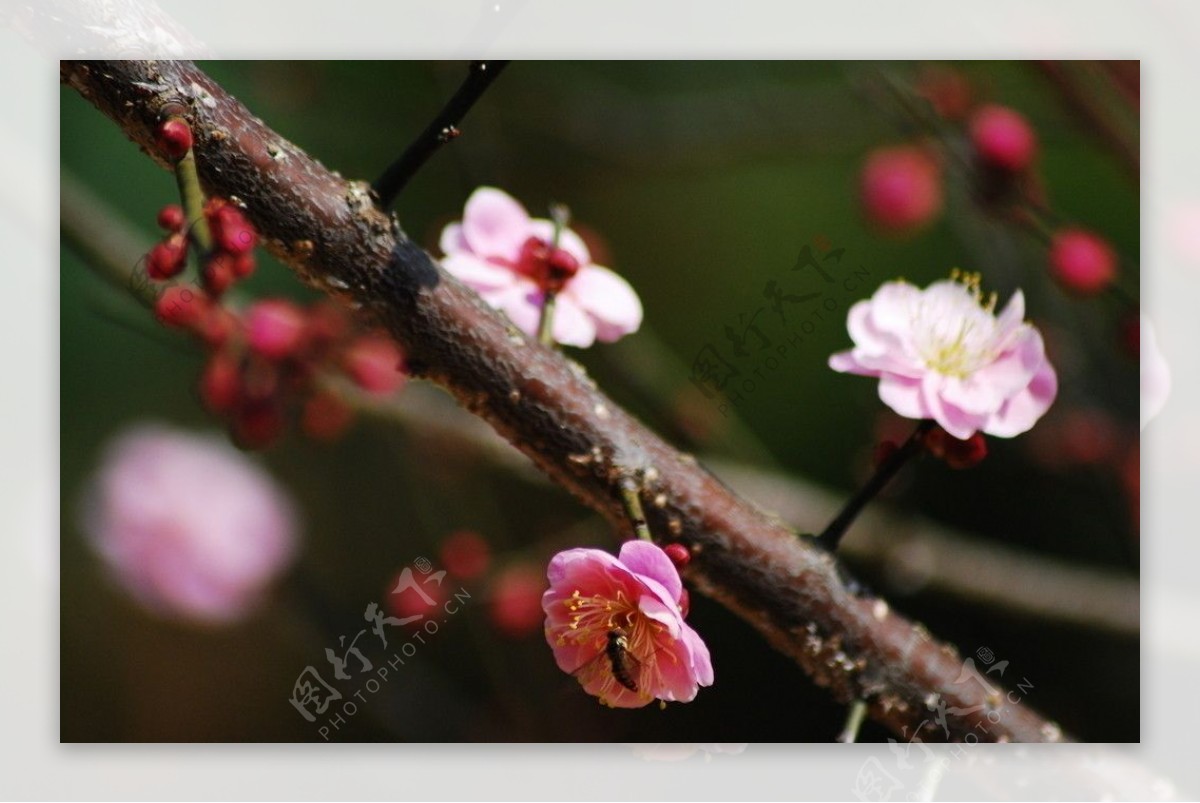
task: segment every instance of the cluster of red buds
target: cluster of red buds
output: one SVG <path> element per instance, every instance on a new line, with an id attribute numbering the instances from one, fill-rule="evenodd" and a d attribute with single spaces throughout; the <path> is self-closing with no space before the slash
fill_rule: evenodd
<path id="1" fill-rule="evenodd" d="M 987 455 L 988 451 L 985 436 L 978 432 L 963 440 L 951 435 L 940 427 L 935 427 L 923 436 L 923 445 L 927 452 L 942 460 L 953 469 L 971 468 L 979 464 Z"/>
<path id="2" fill-rule="evenodd" d="M 1035 169 L 1039 148 L 1037 133 L 1024 115 L 1014 109 L 995 103 L 978 103 L 972 86 L 964 75 L 947 67 L 931 67 L 920 74 L 914 87 L 948 128 L 959 130 L 968 148 L 975 168 L 973 177 L 979 198 L 987 208 L 1023 216 L 1022 201 L 1041 207 L 1043 192 Z M 869 154 L 860 174 L 859 196 L 864 215 L 875 228 L 887 234 L 910 234 L 930 224 L 943 209 L 942 163 L 948 153 L 932 138 L 917 142 L 880 148 Z M 1054 280 L 1067 291 L 1078 296 L 1092 296 L 1110 287 L 1117 276 L 1118 258 L 1106 239 L 1082 228 L 1067 226 L 1051 233 L 1047 264 Z"/>
<path id="3" fill-rule="evenodd" d="M 155 315 L 165 325 L 190 331 L 204 344 L 209 354 L 197 391 L 206 409 L 227 420 L 234 440 L 244 448 L 265 448 L 282 436 L 290 417 L 297 417 L 304 433 L 322 441 L 340 436 L 352 419 L 352 408 L 328 383 L 339 374 L 371 394 L 390 394 L 404 385 L 403 356 L 388 336 L 356 327 L 339 306 L 325 300 L 306 308 L 284 298 L 260 300 L 242 310 L 222 301 L 231 285 L 253 273 L 258 235 L 253 225 L 236 205 L 222 198 L 192 199 L 191 208 L 200 210 L 189 226 L 183 206 L 168 205 L 159 212 L 158 223 L 168 234 L 150 250 L 145 261 L 147 277 L 159 283 L 176 278 L 186 269 L 189 247 L 198 255 L 200 267 L 197 282 L 169 284 L 156 292 Z M 180 170 L 195 170 L 184 158 L 192 146 L 191 130 L 178 118 L 166 121 L 158 130 L 157 144 Z"/>
<path id="4" fill-rule="evenodd" d="M 257 233 L 253 226 L 236 206 L 219 197 L 206 201 L 203 210 L 204 224 L 212 239 L 211 247 L 201 255 L 203 263 L 200 273 L 201 286 L 212 298 L 220 298 L 236 281 L 250 277 L 256 266 L 253 250 L 257 244 Z M 186 217 L 182 206 L 172 204 L 164 207 L 158 214 L 158 223 L 167 233 L 164 239 L 155 245 L 146 256 L 146 270 L 150 278 L 157 280 L 171 279 L 186 269 L 189 242 L 197 244 L 197 250 L 203 248 L 195 231 L 185 231 Z"/>
<path id="5" fill-rule="evenodd" d="M 965 440 L 954 437 L 937 425 L 920 436 L 920 446 L 928 453 L 955 469 L 973 468 L 985 459 L 988 452 L 986 438 L 982 433 L 976 432 Z M 901 448 L 894 440 L 883 440 L 878 443 L 872 456 L 874 465 L 878 468 Z"/>

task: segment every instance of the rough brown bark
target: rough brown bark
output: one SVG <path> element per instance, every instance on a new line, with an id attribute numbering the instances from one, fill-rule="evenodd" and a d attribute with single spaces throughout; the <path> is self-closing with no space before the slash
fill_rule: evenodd
<path id="1" fill-rule="evenodd" d="M 882 600 L 856 593 L 832 557 L 730 491 L 688 455 L 675 450 L 608 399 L 576 363 L 533 342 L 446 273 L 376 206 L 366 183 L 344 180 L 280 137 L 190 62 L 62 62 L 60 75 L 152 155 L 154 126 L 167 115 L 183 115 L 194 127 L 199 174 L 208 192 L 240 200 L 270 249 L 311 285 L 341 298 L 384 323 L 406 350 L 412 372 L 442 385 L 529 456 L 547 475 L 631 535 L 618 485 L 626 477 L 636 482 L 654 535 L 686 544 L 694 555 L 685 575 L 692 584 L 742 617 L 842 702 L 865 697 L 872 716 L 905 740 L 918 732 L 923 740 L 976 738 L 982 741 L 1054 741 L 1063 738 L 1058 728 L 1025 704 L 1013 704 L 998 687 L 991 692 L 962 674 L 964 662 L 954 649 L 929 637 L 922 627 L 892 612 Z M 946 728 L 934 723 L 933 704 L 944 703 Z"/>

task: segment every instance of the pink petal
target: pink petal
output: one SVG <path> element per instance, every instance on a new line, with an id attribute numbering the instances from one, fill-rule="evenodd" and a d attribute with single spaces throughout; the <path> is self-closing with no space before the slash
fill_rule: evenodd
<path id="1" fill-rule="evenodd" d="M 596 338 L 597 328 L 593 321 L 568 293 L 559 294 L 556 301 L 552 334 L 557 343 L 583 348 L 591 346 Z"/>
<path id="2" fill-rule="evenodd" d="M 589 250 L 581 237 L 569 228 L 564 228 L 559 235 L 558 247 L 566 251 L 576 258 L 581 266 L 591 264 L 591 256 Z M 555 226 L 552 221 L 544 219 L 534 219 L 530 221 L 531 234 L 550 244 L 553 240 Z"/>
<path id="3" fill-rule="evenodd" d="M 921 380 L 887 374 L 881 377 L 878 392 L 881 400 L 895 412 L 904 417 L 917 420 L 931 417 L 931 412 L 923 398 Z"/>
<path id="4" fill-rule="evenodd" d="M 992 362 L 965 379 L 950 379 L 945 383 L 942 393 L 943 398 L 963 410 L 977 414 L 990 415 L 998 411 L 1005 401 L 1026 388 L 1045 360 L 1044 348 L 1041 336 L 1034 328 L 1027 326 L 1014 336 L 1018 339 L 1011 348 Z"/>
<path id="5" fill-rule="evenodd" d="M 489 299 L 489 303 L 503 310 L 518 328 L 531 337 L 536 337 L 540 322 L 542 306 L 542 294 L 531 281 L 518 277 L 512 286 Z"/>
<path id="6" fill-rule="evenodd" d="M 1028 387 L 1009 400 L 998 412 L 989 419 L 984 431 L 988 434 L 1000 437 L 1013 437 L 1030 429 L 1052 404 L 1057 394 L 1057 376 L 1051 364 L 1046 360 L 1033 378 Z"/>
<path id="7" fill-rule="evenodd" d="M 604 342 L 612 342 L 639 329 L 643 316 L 643 309 L 639 298 L 628 282 L 607 268 L 595 265 L 585 265 L 569 283 L 564 293 L 574 299 L 594 320 L 597 338 Z"/>
<path id="8" fill-rule="evenodd" d="M 501 190 L 489 187 L 481 187 L 472 194 L 465 206 L 462 230 L 465 240 L 475 254 L 482 257 L 515 261 L 525 240 L 531 235 L 529 215 L 521 204 Z"/>
<path id="9" fill-rule="evenodd" d="M 875 326 L 872 320 L 872 301 L 859 301 L 851 307 L 847 317 L 847 328 L 857 351 L 864 354 L 883 355 L 894 349 L 900 348 L 899 342 L 895 335 L 882 331 Z"/>
<path id="10" fill-rule="evenodd" d="M 480 294 L 506 288 L 514 284 L 516 278 L 514 273 L 510 270 L 483 260 L 469 253 L 463 252 L 456 252 L 447 255 L 441 262 L 444 268 L 459 280 Z"/>
<path id="11" fill-rule="evenodd" d="M 711 686 L 714 681 L 714 673 L 709 650 L 706 644 L 696 631 L 685 623 L 683 637 L 691 652 L 693 673 L 700 686 Z"/>
<path id="12" fill-rule="evenodd" d="M 455 222 L 445 226 L 439 238 L 439 248 L 444 256 L 468 250 L 469 248 L 464 235 L 461 223 Z"/>
<path id="13" fill-rule="evenodd" d="M 545 596 L 580 571 L 594 571 L 602 573 L 609 571 L 625 572 L 625 568 L 617 558 L 602 550 L 587 548 L 574 548 L 557 553 L 551 560 L 547 568 L 547 578 L 551 586 L 551 591 L 546 592 Z"/>
<path id="14" fill-rule="evenodd" d="M 988 417 L 970 414 L 945 400 L 943 391 L 946 379 L 940 375 L 929 373 L 922 380 L 922 399 L 930 414 L 948 433 L 961 440 L 967 440 L 986 423 Z"/>
<path id="15" fill-rule="evenodd" d="M 677 605 L 669 601 L 664 601 L 665 589 L 654 581 L 650 581 L 659 587 L 653 591 L 656 593 L 643 595 L 639 598 L 638 605 L 639 609 L 644 616 L 665 626 L 667 630 L 663 637 L 669 636 L 671 640 L 679 639 L 684 625 L 680 611 Z"/>
<path id="16" fill-rule="evenodd" d="M 624 542 L 618 556 L 620 562 L 637 575 L 657 581 L 667 591 L 669 601 L 678 603 L 682 592 L 682 583 L 677 569 L 663 550 L 655 544 L 639 539 Z"/>
<path id="17" fill-rule="evenodd" d="M 840 372 L 871 376 L 878 376 L 880 371 L 867 368 L 861 364 L 857 358 L 855 351 L 850 350 L 832 354 L 828 360 L 828 365 L 834 370 Z"/>
<path id="18" fill-rule="evenodd" d="M 871 315 L 873 326 L 879 331 L 896 337 L 900 343 L 907 342 L 910 338 L 913 307 L 921 301 L 922 290 L 904 281 L 893 281 L 885 283 L 878 289 L 869 302 L 871 306 Z"/>
<path id="19" fill-rule="evenodd" d="M 1023 292 L 1018 288 L 997 318 L 996 329 L 996 337 L 998 342 L 1002 342 L 1015 331 L 1024 322 L 1025 306 Z"/>

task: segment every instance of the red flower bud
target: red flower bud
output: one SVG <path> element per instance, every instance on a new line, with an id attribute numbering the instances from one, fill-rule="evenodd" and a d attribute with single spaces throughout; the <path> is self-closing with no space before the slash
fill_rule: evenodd
<path id="1" fill-rule="evenodd" d="M 961 73 L 956 70 L 939 66 L 932 66 L 923 70 L 917 81 L 917 91 L 928 100 L 938 114 L 950 120 L 959 120 L 966 116 L 972 101 L 972 90 L 969 80 Z"/>
<path id="2" fill-rule="evenodd" d="M 213 305 L 203 316 L 197 325 L 197 332 L 207 345 L 214 349 L 220 348 L 226 344 L 237 330 L 239 323 L 237 318 L 222 306 Z"/>
<path id="3" fill-rule="evenodd" d="M 670 543 L 662 547 L 665 552 L 677 569 L 681 569 L 687 565 L 690 561 L 691 557 L 690 551 L 683 544 L 677 543 Z"/>
<path id="4" fill-rule="evenodd" d="M 235 280 L 234 269 L 234 260 L 230 255 L 223 253 L 218 253 L 209 258 L 202 271 L 202 281 L 205 288 L 213 297 L 219 297 L 225 293 Z"/>
<path id="5" fill-rule="evenodd" d="M 243 254 L 253 250 L 257 242 L 257 234 L 254 228 L 245 218 L 241 211 L 234 206 L 227 204 L 217 208 L 210 217 L 210 224 L 217 247 L 231 254 Z"/>
<path id="6" fill-rule="evenodd" d="M 960 469 L 973 467 L 982 461 L 987 455 L 986 439 L 982 433 L 977 432 L 965 440 L 956 439 L 939 426 L 925 434 L 924 444 L 930 453 L 946 462 L 951 468 Z"/>
<path id="7" fill-rule="evenodd" d="M 1037 137 L 1023 115 L 1009 108 L 997 105 L 988 105 L 978 110 L 972 118 L 970 129 L 971 140 L 980 158 L 990 166 L 1015 173 L 1026 170 L 1032 163 L 1037 151 Z"/>
<path id="8" fill-rule="evenodd" d="M 358 339 L 348 347 L 343 357 L 343 365 L 350 378 L 363 389 L 371 393 L 381 395 L 391 393 L 402 387 L 406 380 L 403 370 L 402 355 L 399 349 L 390 339 L 383 335 L 366 335 Z"/>
<path id="9" fill-rule="evenodd" d="M 305 327 L 305 316 L 302 310 L 290 301 L 279 299 L 271 299 L 258 302 L 251 306 L 246 315 L 247 338 L 251 349 L 269 359 L 280 359 L 292 355 L 300 345 Z"/>
<path id="10" fill-rule="evenodd" d="M 157 220 L 158 225 L 164 229 L 170 231 L 181 231 L 184 225 L 185 221 L 184 213 L 182 207 L 176 204 L 170 204 L 163 207 L 158 213 Z"/>
<path id="11" fill-rule="evenodd" d="M 254 450 L 264 449 L 272 444 L 282 435 L 284 428 L 284 417 L 278 405 L 270 401 L 244 404 L 235 411 L 231 427 L 231 434 L 234 441 L 240 448 Z"/>
<path id="12" fill-rule="evenodd" d="M 219 351 L 209 359 L 200 377 L 198 390 L 202 402 L 207 409 L 214 414 L 223 415 L 233 410 L 238 401 L 240 388 L 238 363 L 231 354 Z"/>
<path id="13" fill-rule="evenodd" d="M 548 585 L 541 571 L 531 565 L 522 563 L 508 567 L 497 576 L 491 589 L 489 614 L 493 623 L 500 632 L 511 637 L 522 637 L 542 630 L 545 615 L 540 600 Z"/>
<path id="14" fill-rule="evenodd" d="M 863 168 L 860 180 L 860 199 L 865 216 L 875 225 L 889 232 L 899 232 L 920 227 L 934 218 L 942 208 L 942 191 L 939 168 L 932 158 L 923 150 L 915 146 L 899 146 L 876 150 L 868 158 Z"/>
<path id="15" fill-rule="evenodd" d="M 146 272 L 149 277 L 156 280 L 168 279 L 181 273 L 186 266 L 187 256 L 187 243 L 183 235 L 177 233 L 169 236 L 163 241 L 156 244 L 149 252 L 146 259 Z"/>
<path id="16" fill-rule="evenodd" d="M 253 274 L 256 267 L 256 261 L 251 251 L 233 256 L 232 265 L 234 277 L 240 279 L 246 278 Z"/>
<path id="17" fill-rule="evenodd" d="M 184 328 L 193 326 L 202 318 L 209 308 L 209 301 L 202 291 L 188 286 L 172 285 L 164 290 L 155 303 L 155 312 L 157 319 L 165 325 Z"/>
<path id="18" fill-rule="evenodd" d="M 489 545 L 478 533 L 468 530 L 461 530 L 450 534 L 443 542 L 439 551 L 439 560 L 453 576 L 462 580 L 470 580 L 480 577 L 487 571 L 491 558 Z"/>
<path id="19" fill-rule="evenodd" d="M 517 270 L 533 279 L 542 289 L 554 292 L 560 291 L 567 282 L 576 275 L 581 266 L 576 258 L 564 249 L 559 248 L 551 249 L 549 243 L 537 237 L 531 236 L 523 243 L 517 264 Z"/>
<path id="20" fill-rule="evenodd" d="M 171 118 L 160 124 L 155 133 L 156 144 L 162 153 L 173 161 L 180 161 L 193 146 L 193 137 L 189 125 L 181 118 Z"/>
<path id="21" fill-rule="evenodd" d="M 1056 281 L 1066 290 L 1084 296 L 1097 294 L 1107 288 L 1115 278 L 1117 271 L 1117 258 L 1113 249 L 1106 241 L 1094 234 L 1082 229 L 1072 228 L 1062 230 L 1056 233 L 1050 246 L 1049 257 L 1051 272 Z"/>

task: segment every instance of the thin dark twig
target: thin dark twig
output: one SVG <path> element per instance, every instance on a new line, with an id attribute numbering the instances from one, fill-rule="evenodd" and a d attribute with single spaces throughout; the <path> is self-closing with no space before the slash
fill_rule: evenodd
<path id="1" fill-rule="evenodd" d="M 831 552 L 835 551 L 843 535 L 864 507 L 910 459 L 923 449 L 924 435 L 932 429 L 935 423 L 931 420 L 922 420 L 904 444 L 883 460 L 867 483 L 850 498 L 839 513 L 816 539 L 817 544 Z"/>
<path id="2" fill-rule="evenodd" d="M 467 113 L 508 64 L 508 61 L 472 61 L 466 79 L 437 116 L 373 184 L 381 208 L 388 209 L 412 177 L 441 146 L 458 136 L 460 132 L 458 126 Z"/>

